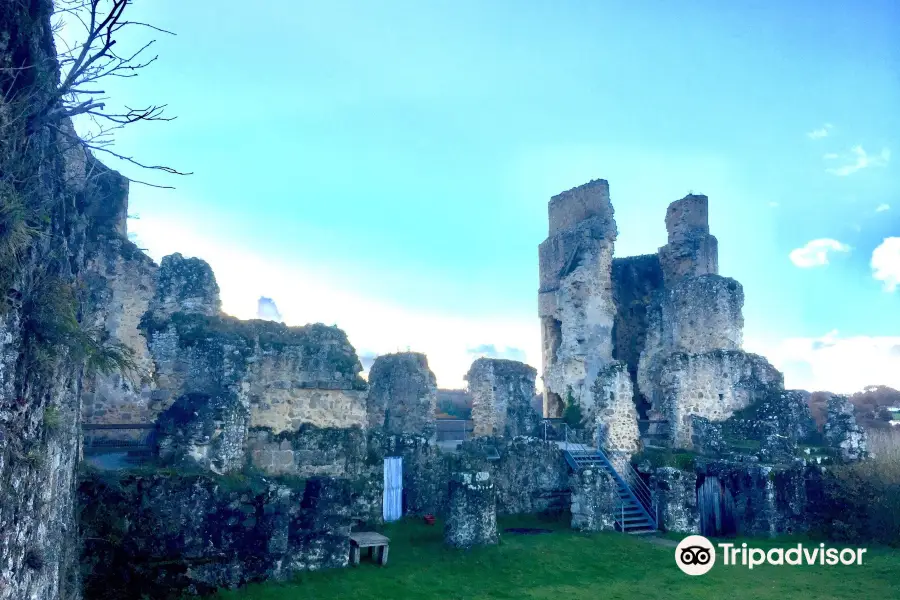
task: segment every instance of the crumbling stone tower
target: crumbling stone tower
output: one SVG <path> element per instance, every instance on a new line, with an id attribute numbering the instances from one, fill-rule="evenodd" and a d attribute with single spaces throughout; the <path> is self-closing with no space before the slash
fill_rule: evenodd
<path id="1" fill-rule="evenodd" d="M 742 309 L 744 299 L 743 288 L 736 280 L 718 275 L 717 241 L 708 231 L 708 200 L 706 196 L 690 195 L 669 205 L 666 217 L 668 243 L 657 253 L 665 285 L 653 293 L 647 307 L 645 340 L 638 367 L 637 379 L 640 392 L 651 404 L 650 419 L 668 422 L 668 436 L 673 447 L 692 448 L 692 414 L 716 421 L 726 420 L 734 412 L 783 387 L 783 376 L 762 357 L 741 351 L 743 322 Z"/>
<path id="2" fill-rule="evenodd" d="M 465 377 L 472 400 L 473 432 L 475 436 L 490 436 L 497 435 L 509 438 L 522 435 L 534 435 L 538 430 L 539 418 L 531 404 L 535 394 L 536 369 L 521 362 L 502 359 L 480 358 L 474 361 Z"/>
<path id="3" fill-rule="evenodd" d="M 425 354 L 406 352 L 378 356 L 371 367 L 369 375 L 369 391 L 367 399 L 367 415 L 368 427 L 373 430 L 382 430 L 389 434 L 404 434 L 408 433 L 423 434 L 431 438 L 435 432 L 435 419 L 437 400 L 437 388 L 436 377 L 430 369 Z"/>
<path id="4" fill-rule="evenodd" d="M 614 247 L 617 231 L 607 181 L 600 179 L 569 190 L 551 198 L 548 208 L 549 236 L 539 247 L 540 283 L 538 304 L 542 335 L 542 360 L 544 392 L 544 416 L 561 417 L 568 406 L 578 406 L 583 424 L 592 428 L 600 426 L 603 444 L 609 449 L 636 450 L 638 437 L 637 416 L 632 399 L 632 385 L 625 365 L 613 360 L 613 327 L 616 311 L 613 295 L 611 273 Z"/>

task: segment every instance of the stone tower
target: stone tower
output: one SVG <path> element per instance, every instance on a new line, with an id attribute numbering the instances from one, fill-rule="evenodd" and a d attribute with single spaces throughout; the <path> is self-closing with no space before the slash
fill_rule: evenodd
<path id="1" fill-rule="evenodd" d="M 584 427 L 599 428 L 602 443 L 606 448 L 632 451 L 637 448 L 637 417 L 632 398 L 632 385 L 625 365 L 613 360 L 613 325 L 616 312 L 612 288 L 611 271 L 614 247 L 617 231 L 607 181 L 600 178 L 552 197 L 548 205 L 549 236 L 539 247 L 540 286 L 538 302 L 542 336 L 542 376 L 544 387 L 544 416 L 553 418 L 562 416 L 568 407 L 578 406 Z"/>
<path id="2" fill-rule="evenodd" d="M 649 416 L 652 420 L 667 421 L 670 444 L 683 448 L 692 448 L 692 419 L 694 415 L 716 421 L 727 419 L 733 412 L 757 401 L 783 385 L 783 376 L 762 357 L 744 352 L 742 346 L 744 292 L 740 282 L 718 275 L 717 239 L 709 233 L 707 196 L 689 195 L 669 205 L 665 219 L 669 242 L 659 250 L 658 256 L 664 282 L 663 287 L 652 293 L 646 312 L 646 332 L 637 372 L 637 381 L 640 392 L 652 405 Z"/>

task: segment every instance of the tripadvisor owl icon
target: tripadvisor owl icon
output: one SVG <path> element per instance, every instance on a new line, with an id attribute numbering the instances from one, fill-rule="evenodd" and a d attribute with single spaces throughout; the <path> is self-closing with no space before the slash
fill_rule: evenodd
<path id="1" fill-rule="evenodd" d="M 677 545 L 675 552 L 675 559 L 678 566 L 684 573 L 694 576 L 706 574 L 715 564 L 715 549 L 713 545 L 707 538 L 697 535 L 693 535 L 685 538 Z"/>

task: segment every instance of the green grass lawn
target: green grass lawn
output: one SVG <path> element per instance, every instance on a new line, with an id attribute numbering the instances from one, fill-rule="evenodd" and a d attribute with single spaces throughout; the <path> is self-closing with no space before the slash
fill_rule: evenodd
<path id="1" fill-rule="evenodd" d="M 525 536 L 504 534 L 500 545 L 460 551 L 443 547 L 441 523 L 429 527 L 418 521 L 401 522 L 385 527 L 384 533 L 392 539 L 388 566 L 381 568 L 364 558 L 360 567 L 305 574 L 290 584 L 261 584 L 217 595 L 218 600 L 285 600 L 302 599 L 391 600 L 514 599 L 581 600 L 644 599 L 687 600 L 745 598 L 781 600 L 806 599 L 840 599 L 877 600 L 900 599 L 900 550 L 869 548 L 862 566 L 763 566 L 754 568 L 721 566 L 721 558 L 708 574 L 694 577 L 683 574 L 674 563 L 674 548 L 636 537 L 613 533 L 584 535 L 568 530 L 563 524 L 519 519 L 501 520 L 500 527 L 540 527 L 554 530 L 551 534 Z M 804 540 L 787 538 L 776 540 L 752 540 L 752 547 L 788 547 Z"/>

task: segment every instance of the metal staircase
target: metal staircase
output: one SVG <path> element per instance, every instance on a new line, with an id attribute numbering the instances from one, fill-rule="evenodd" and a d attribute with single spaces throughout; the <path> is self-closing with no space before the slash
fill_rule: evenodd
<path id="1" fill-rule="evenodd" d="M 616 526 L 622 532 L 632 534 L 641 534 L 654 533 L 658 527 L 657 509 L 654 497 L 647 485 L 630 464 L 627 457 L 615 457 L 611 460 L 607 453 L 600 448 L 571 447 L 567 444 L 563 451 L 566 462 L 576 472 L 586 468 L 603 470 L 612 477 L 615 483 L 619 501 L 616 511 Z"/>

